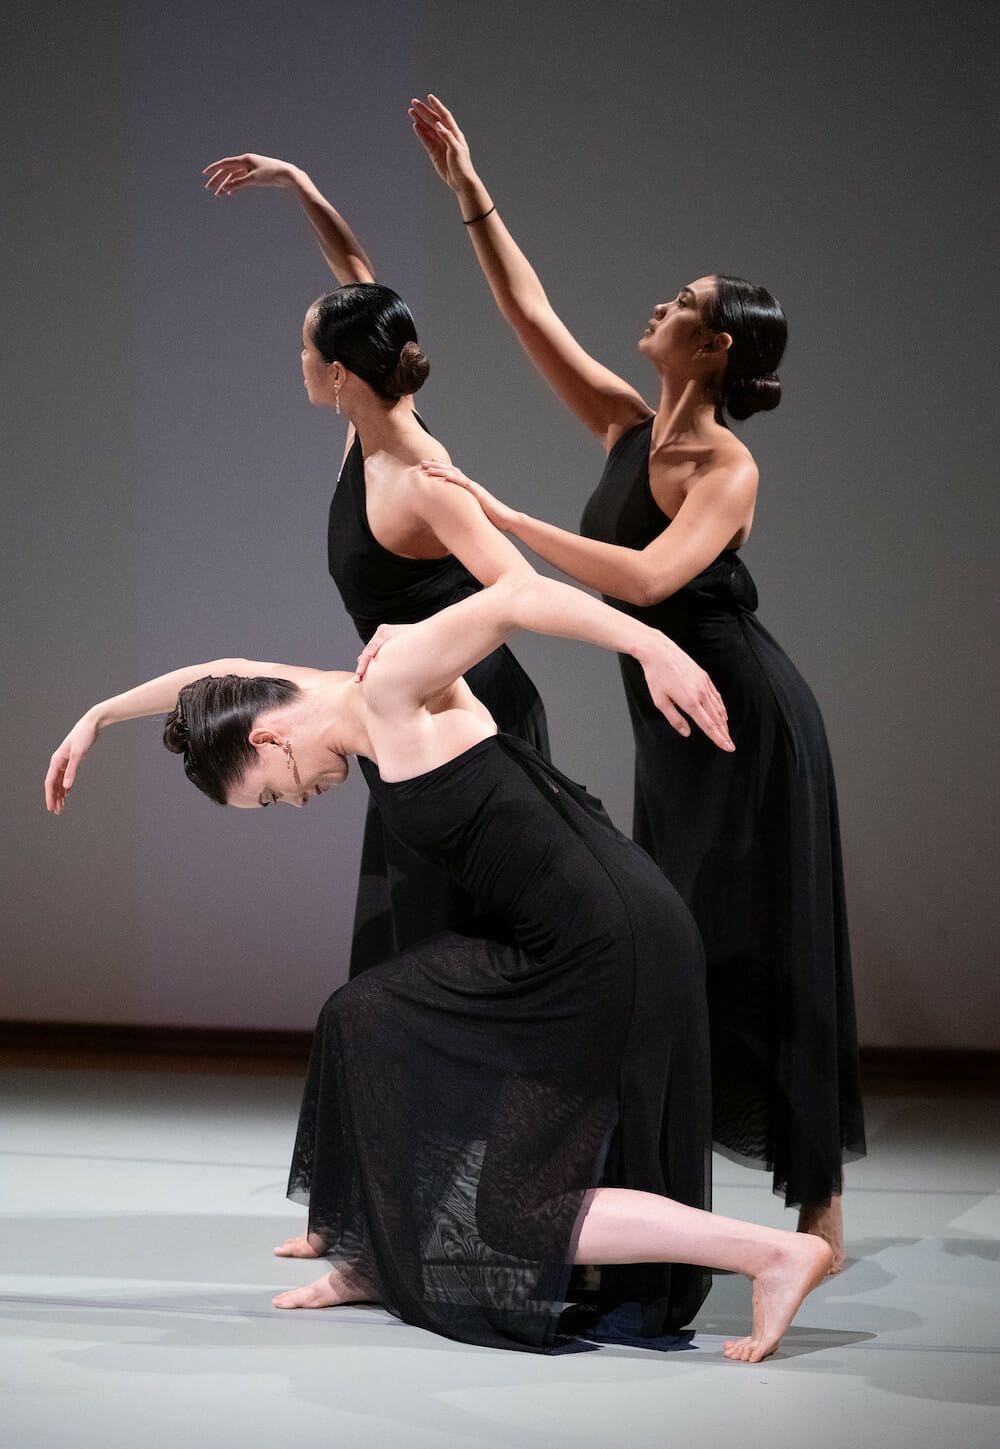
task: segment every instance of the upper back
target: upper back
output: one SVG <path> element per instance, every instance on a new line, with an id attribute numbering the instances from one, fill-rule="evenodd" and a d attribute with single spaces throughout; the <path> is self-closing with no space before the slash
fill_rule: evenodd
<path id="1" fill-rule="evenodd" d="M 363 640 L 367 640 L 379 623 L 417 622 L 438 612 L 441 608 L 476 591 L 480 585 L 450 553 L 438 558 L 411 558 L 390 551 L 377 540 L 369 522 L 366 492 L 365 465 L 360 440 L 356 436 L 341 470 L 330 507 L 328 521 L 328 568 Z"/>

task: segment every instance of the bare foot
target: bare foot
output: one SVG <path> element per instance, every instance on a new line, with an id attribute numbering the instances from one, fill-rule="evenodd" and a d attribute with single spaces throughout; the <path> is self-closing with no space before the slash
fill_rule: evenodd
<path id="1" fill-rule="evenodd" d="M 757 1363 L 776 1350 L 784 1333 L 805 1297 L 828 1273 L 832 1255 L 829 1245 L 814 1234 L 788 1234 L 786 1242 L 775 1248 L 772 1261 L 753 1278 L 753 1319 L 751 1335 L 742 1339 L 725 1341 L 724 1354 L 727 1358 Z"/>
<path id="2" fill-rule="evenodd" d="M 307 1308 L 315 1309 L 360 1302 L 374 1302 L 378 1299 L 371 1284 L 345 1266 L 333 1270 L 305 1287 L 280 1293 L 272 1299 L 273 1306 L 284 1309 Z"/>
<path id="3" fill-rule="evenodd" d="M 273 1248 L 274 1255 L 281 1257 L 308 1259 L 318 1258 L 322 1255 L 318 1248 L 313 1247 L 307 1234 L 287 1239 L 283 1245 Z"/>
<path id="4" fill-rule="evenodd" d="M 841 1272 L 847 1263 L 843 1242 L 842 1200 L 840 1195 L 834 1195 L 828 1204 L 804 1203 L 800 1209 L 797 1232 L 812 1234 L 822 1239 L 830 1246 L 833 1255 L 828 1275 L 832 1276 Z"/>

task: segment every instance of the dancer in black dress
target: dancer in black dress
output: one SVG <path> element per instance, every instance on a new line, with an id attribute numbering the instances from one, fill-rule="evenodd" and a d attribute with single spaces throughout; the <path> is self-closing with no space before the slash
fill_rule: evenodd
<path id="1" fill-rule="evenodd" d="M 310 402 L 345 413 L 350 423 L 343 465 L 328 513 L 328 569 L 364 643 L 379 623 L 415 623 L 492 582 L 519 563 L 471 508 L 456 511 L 446 489 L 420 477 L 415 466 L 424 455 L 447 457 L 414 411 L 413 396 L 428 373 L 410 312 L 396 293 L 375 283 L 373 266 L 350 227 L 300 168 L 274 158 L 248 153 L 219 160 L 206 169 L 209 190 L 230 196 L 252 186 L 289 190 L 308 217 L 326 261 L 342 286 L 310 308 L 303 340 Z M 408 850 L 396 836 L 384 830 L 377 800 L 371 796 L 366 819 L 350 960 L 350 976 L 443 928 L 474 929 L 478 908 L 445 874 Z M 548 738 L 543 705 L 534 685 L 505 645 L 471 669 L 467 681 L 504 731 L 525 739 L 547 756 Z"/>
<path id="2" fill-rule="evenodd" d="M 472 488 L 490 519 L 577 580 L 675 639 L 710 671 L 728 706 L 737 753 L 726 759 L 696 747 L 679 758 L 629 661 L 621 664 L 636 741 L 635 839 L 648 849 L 690 906 L 705 939 L 713 1049 L 714 1135 L 719 1147 L 772 1168 L 775 1189 L 800 1208 L 799 1226 L 824 1236 L 835 1249 L 834 1272 L 843 1266 L 842 1163 L 865 1152 L 854 1010 L 834 782 L 822 719 L 808 686 L 756 618 L 756 589 L 737 552 L 751 530 L 758 476 L 752 457 L 723 421 L 777 406 L 786 329 L 782 310 L 766 291 L 734 278 L 704 276 L 655 309 L 638 348 L 660 373 L 661 393 L 655 414 L 633 388 L 587 355 L 555 315 L 534 272 L 501 221 L 451 114 L 433 97 L 411 108 L 414 127 L 439 172 L 458 195 L 479 260 L 498 304 L 543 376 L 600 440 L 609 456 L 604 476 L 585 510 L 582 538 L 505 507 L 480 488 Z M 431 466 L 430 475 L 462 481 L 446 468 Z"/>
<path id="3" fill-rule="evenodd" d="M 689 733 L 678 704 L 723 748 L 730 748 L 721 702 L 704 673 L 661 634 L 567 586 L 532 575 L 499 583 L 425 621 L 378 637 L 353 676 L 226 659 L 174 672 L 89 710 L 53 756 L 45 786 L 49 808 L 61 812 L 81 758 L 105 723 L 158 711 L 177 698 L 164 735 L 194 783 L 219 802 L 254 809 L 282 799 L 302 806 L 344 779 L 354 753 L 393 830 L 490 906 L 501 928 L 492 938 L 444 933 L 350 981 L 327 1002 L 317 1029 L 293 1162 L 291 1192 L 309 1202 L 311 1239 L 334 1266 L 313 1284 L 276 1297 L 279 1308 L 325 1307 L 358 1300 L 379 1301 L 409 1322 L 466 1342 L 539 1351 L 556 1344 L 572 1264 L 601 1264 L 605 1306 L 639 1300 L 647 1335 L 682 1326 L 698 1308 L 707 1288 L 706 1266 L 745 1272 L 754 1280 L 754 1323 L 749 1337 L 726 1344 L 727 1357 L 755 1361 L 772 1351 L 804 1296 L 825 1274 L 831 1254 L 821 1240 L 720 1219 L 705 1211 L 709 1133 L 707 1035 L 700 941 L 684 904 L 647 856 L 612 827 L 600 807 L 525 744 L 504 736 L 459 676 L 519 626 L 590 640 L 637 657 L 652 695 L 674 727 Z"/>

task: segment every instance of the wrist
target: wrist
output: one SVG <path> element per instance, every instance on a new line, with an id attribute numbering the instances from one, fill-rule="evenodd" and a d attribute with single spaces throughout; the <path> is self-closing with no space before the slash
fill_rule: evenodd
<path id="1" fill-rule="evenodd" d="M 85 712 L 79 723 L 85 723 L 94 729 L 95 733 L 100 731 L 110 720 L 108 712 L 111 701 L 107 700 L 93 706 Z"/>
<path id="2" fill-rule="evenodd" d="M 289 163 L 283 163 L 283 169 L 278 173 L 277 184 L 283 188 L 293 190 L 303 195 L 309 194 L 317 190 L 308 174 L 299 167 Z"/>
<path id="3" fill-rule="evenodd" d="M 633 644 L 621 652 L 628 654 L 636 660 L 644 670 L 651 664 L 658 649 L 662 649 L 666 637 L 661 632 L 634 620 L 637 632 Z"/>
<path id="4" fill-rule="evenodd" d="M 476 177 L 469 181 L 462 183 L 460 187 L 456 188 L 456 193 L 463 221 L 470 218 L 476 217 L 492 208 L 494 204 L 487 190 L 480 179 Z"/>

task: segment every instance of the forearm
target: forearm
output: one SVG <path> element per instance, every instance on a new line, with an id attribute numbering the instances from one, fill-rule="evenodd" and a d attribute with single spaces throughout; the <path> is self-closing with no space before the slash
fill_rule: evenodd
<path id="1" fill-rule="evenodd" d="M 510 531 L 535 553 L 579 583 L 608 596 L 638 605 L 645 605 L 666 597 L 682 584 L 683 580 L 675 582 L 663 577 L 651 580 L 642 551 L 587 538 L 520 512 L 515 514 Z"/>
<path id="2" fill-rule="evenodd" d="M 550 307 L 545 291 L 536 273 L 496 210 L 491 196 L 478 174 L 474 174 L 456 193 L 462 217 L 480 265 L 500 311 L 507 321 L 519 331 L 529 325 L 534 312 Z"/>
<path id="3" fill-rule="evenodd" d="M 325 258 L 340 284 L 374 281 L 374 271 L 370 260 L 351 228 L 338 211 L 331 205 L 301 168 L 289 166 L 286 185 L 293 193 L 310 224 Z"/>
<path id="4" fill-rule="evenodd" d="M 533 573 L 508 587 L 509 600 L 505 632 L 509 634 L 519 629 L 585 642 L 643 660 L 663 636 L 632 616 L 573 586 Z"/>
<path id="5" fill-rule="evenodd" d="M 251 677 L 267 671 L 271 666 L 243 659 L 231 658 L 210 661 L 181 668 L 155 678 L 94 705 L 84 714 L 98 730 L 114 723 L 169 712 L 176 703 L 179 692 L 186 685 L 204 677 L 234 674 Z"/>

